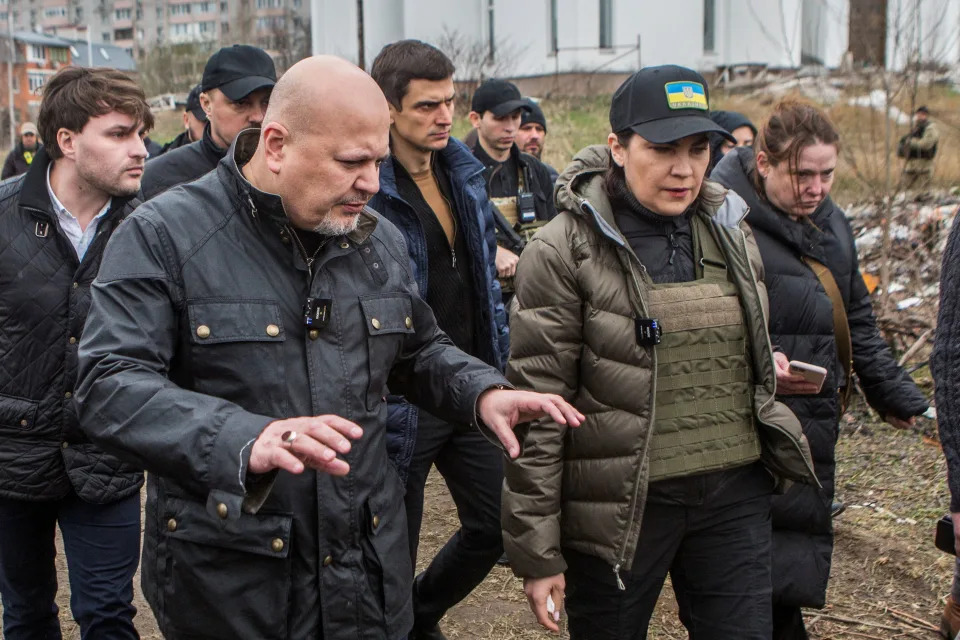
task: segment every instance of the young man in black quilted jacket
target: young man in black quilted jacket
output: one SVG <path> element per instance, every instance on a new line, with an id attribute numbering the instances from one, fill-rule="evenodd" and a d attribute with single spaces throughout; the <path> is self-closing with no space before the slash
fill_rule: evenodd
<path id="1" fill-rule="evenodd" d="M 103 250 L 114 229 L 135 206 L 147 153 L 142 139 L 154 121 L 140 86 L 115 70 L 68 68 L 51 77 L 44 88 L 38 122 L 45 145 L 36 155 L 27 173 L 0 186 L 0 591 L 3 607 L 3 636 L 9 640 L 61 637 L 56 597 L 55 532 L 59 524 L 69 569 L 72 613 L 84 640 L 139 638 L 133 624 L 132 581 L 139 560 L 141 472 L 96 448 L 79 430 L 73 398 L 77 372 L 77 350 L 90 302 L 89 288 L 98 271 Z"/>

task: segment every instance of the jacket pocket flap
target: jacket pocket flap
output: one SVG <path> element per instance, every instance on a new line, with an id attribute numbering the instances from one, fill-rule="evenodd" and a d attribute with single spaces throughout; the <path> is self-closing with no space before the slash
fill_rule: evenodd
<path id="1" fill-rule="evenodd" d="M 415 333 L 412 315 L 412 302 L 409 294 L 401 293 L 383 294 L 361 297 L 360 302 L 363 312 L 367 330 L 370 336 L 401 333 Z"/>
<path id="2" fill-rule="evenodd" d="M 31 400 L 0 394 L 0 425 L 14 428 L 27 430 L 33 428 L 38 407 L 38 402 Z"/>
<path id="3" fill-rule="evenodd" d="M 230 342 L 247 342 L 251 341 L 280 342 L 286 340 L 278 304 L 272 301 L 258 300 L 211 301 L 201 300 L 187 302 L 191 340 L 198 344 L 212 344 Z"/>
<path id="4" fill-rule="evenodd" d="M 285 558 L 289 552 L 293 516 L 288 514 L 258 513 L 254 515 L 242 513 L 237 519 L 225 520 L 211 516 L 203 505 L 183 500 L 168 498 L 164 506 L 164 520 L 161 524 L 168 537 L 193 543 L 270 557 Z"/>

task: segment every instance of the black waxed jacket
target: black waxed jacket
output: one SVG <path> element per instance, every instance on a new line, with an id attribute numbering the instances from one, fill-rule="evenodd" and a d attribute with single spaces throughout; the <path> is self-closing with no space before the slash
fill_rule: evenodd
<path id="1" fill-rule="evenodd" d="M 772 342 L 789 358 L 824 367 L 829 372 L 820 395 L 776 396 L 797 415 L 809 442 L 815 470 L 823 490 L 810 486 L 794 486 L 784 495 L 775 497 L 771 508 L 774 531 L 773 580 L 775 601 L 786 605 L 823 607 L 831 560 L 833 540 L 830 510 L 834 494 L 835 457 L 834 451 L 838 435 L 839 405 L 838 387 L 847 384 L 837 353 L 831 301 L 813 271 L 801 260 L 806 255 L 829 267 L 844 300 L 853 346 L 853 367 L 869 403 L 881 416 L 892 415 L 905 420 L 926 410 L 929 403 L 907 373 L 898 366 L 877 328 L 870 297 L 860 272 L 852 231 L 843 211 L 828 197 L 807 221 L 792 221 L 759 196 L 752 183 L 755 164 L 753 148 L 736 148 L 725 156 L 710 177 L 742 196 L 751 209 L 746 219 L 754 233 L 763 261 L 770 306 L 769 330 Z"/>
<path id="2" fill-rule="evenodd" d="M 89 289 L 96 275 L 107 240 L 120 221 L 139 203 L 136 199 L 114 197 L 111 208 L 99 224 L 95 238 L 80 262 L 73 246 L 61 230 L 47 191 L 47 170 L 51 160 L 41 148 L 26 174 L 0 184 L 0 496 L 11 499 L 37 501 L 60 499 L 73 492 L 89 503 L 110 503 L 137 492 L 144 481 L 142 473 L 99 449 L 79 430 L 73 396 L 77 379 L 77 350 L 90 302 Z"/>
<path id="3" fill-rule="evenodd" d="M 149 477 L 142 571 L 144 589 L 165 638 L 344 638 L 390 640 L 404 637 L 412 625 L 412 576 L 401 485 L 386 448 L 386 385 L 450 422 L 475 423 L 475 405 L 480 392 L 507 382 L 497 370 L 457 350 L 437 327 L 429 306 L 418 296 L 402 236 L 390 222 L 365 209 L 356 230 L 322 246 L 310 271 L 291 239 L 280 198 L 254 190 L 237 169 L 254 153 L 259 133 L 242 132 L 216 171 L 147 202 L 123 224 L 107 250 L 93 294 L 90 328 L 81 346 L 81 419 L 84 429 L 101 445 L 146 467 Z M 352 469 L 344 478 L 310 471 L 295 476 L 285 472 L 257 476 L 246 472 L 252 443 L 267 424 L 277 419 L 334 413 L 362 425 L 364 433 L 345 457 Z M 302 307 L 307 296 L 331 301 L 326 325 L 306 327 Z"/>
<path id="4" fill-rule="evenodd" d="M 162 153 L 147 162 L 142 181 L 142 194 L 144 200 L 148 200 L 175 186 L 191 182 L 201 177 L 216 168 L 220 160 L 224 157 L 227 150 L 216 145 L 211 136 L 210 127 L 208 123 L 200 140 Z"/>

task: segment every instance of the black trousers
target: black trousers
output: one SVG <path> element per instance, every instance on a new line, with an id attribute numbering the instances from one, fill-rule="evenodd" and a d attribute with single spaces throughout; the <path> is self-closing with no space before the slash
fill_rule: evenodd
<path id="1" fill-rule="evenodd" d="M 759 463 L 735 469 L 651 483 L 637 549 L 632 569 L 619 572 L 626 590 L 618 589 L 613 568 L 600 558 L 570 550 L 563 551 L 568 567 L 566 574 L 566 606 L 571 640 L 645 640 L 649 622 L 668 572 L 677 598 L 681 619 L 692 640 L 770 640 L 772 627 L 770 558 L 771 540 L 770 503 L 773 481 Z"/>
<path id="2" fill-rule="evenodd" d="M 411 557 L 415 567 L 424 507 L 424 487 L 431 467 L 434 463 L 445 481 L 457 508 L 461 527 L 440 550 L 427 568 L 416 578 L 413 599 L 414 605 L 415 629 L 429 630 L 438 623 L 448 609 L 462 600 L 484 579 L 503 552 L 500 522 L 501 489 L 503 480 L 503 453 L 470 425 L 453 425 L 421 410 L 416 444 L 408 475 L 405 499 Z"/>
<path id="3" fill-rule="evenodd" d="M 3 604 L 3 631 L 0 636 L 13 640 L 52 640 L 62 638 L 55 596 L 58 588 L 55 562 L 55 533 L 58 525 L 62 534 L 71 591 L 71 610 L 83 640 L 131 640 L 139 637 L 133 623 L 136 610 L 133 604 L 133 578 L 139 562 L 140 540 L 140 493 L 136 493 L 119 501 L 103 505 L 84 502 L 74 494 L 60 500 L 33 502 L 1 498 L 0 503 L 0 594 Z"/>
<path id="4" fill-rule="evenodd" d="M 801 607 L 773 604 L 773 640 L 808 640 L 808 636 L 803 619 Z"/>

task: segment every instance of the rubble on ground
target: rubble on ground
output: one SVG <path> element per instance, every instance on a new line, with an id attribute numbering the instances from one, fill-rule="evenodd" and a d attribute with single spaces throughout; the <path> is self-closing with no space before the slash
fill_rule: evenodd
<path id="1" fill-rule="evenodd" d="M 939 295 L 940 267 L 941 257 L 952 225 L 960 205 L 960 197 L 956 193 L 938 192 L 920 203 L 901 195 L 892 202 L 889 256 L 883 247 L 882 206 L 878 203 L 863 203 L 844 207 L 853 229 L 862 272 L 868 285 L 876 283 L 873 295 L 879 326 L 898 354 L 905 352 L 928 331 L 935 329 Z M 913 355 L 912 361 L 923 362 L 928 356 L 933 340 L 925 338 L 927 346 Z M 882 266 L 889 264 L 889 283 L 882 282 Z"/>

